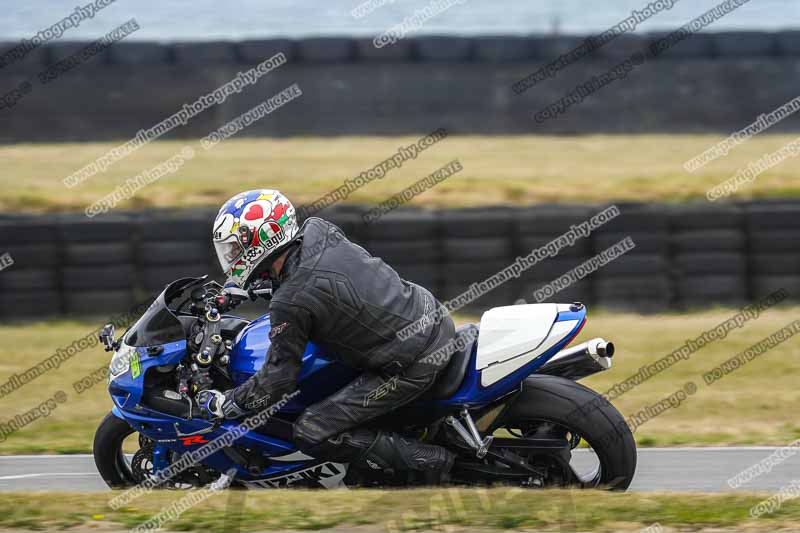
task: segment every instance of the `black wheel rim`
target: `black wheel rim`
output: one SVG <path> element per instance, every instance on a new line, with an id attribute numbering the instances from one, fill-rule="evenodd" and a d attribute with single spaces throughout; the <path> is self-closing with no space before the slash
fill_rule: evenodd
<path id="1" fill-rule="evenodd" d="M 602 484 L 603 472 L 603 459 L 595 450 L 590 440 L 586 439 L 582 434 L 573 428 L 560 422 L 546 419 L 533 419 L 514 423 L 503 427 L 508 433 L 517 438 L 530 438 L 535 436 L 563 438 L 568 441 L 573 452 L 577 449 L 580 458 L 576 461 L 574 452 L 571 461 L 567 464 L 560 464 L 562 469 L 565 483 L 561 486 L 571 486 L 581 488 L 596 488 Z M 578 444 L 582 441 L 587 444 L 587 449 L 578 449 Z M 592 459 L 597 463 L 589 466 L 583 464 Z M 537 456 L 531 456 L 529 460 L 535 460 Z M 550 462 L 556 462 L 551 457 Z"/>

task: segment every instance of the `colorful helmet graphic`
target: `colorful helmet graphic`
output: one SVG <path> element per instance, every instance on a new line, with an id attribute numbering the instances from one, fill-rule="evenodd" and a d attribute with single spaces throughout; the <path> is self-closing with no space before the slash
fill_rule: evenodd
<path id="1" fill-rule="evenodd" d="M 228 278 L 244 289 L 252 275 L 264 261 L 268 259 L 278 249 L 292 240 L 297 234 L 299 229 L 294 208 L 289 200 L 277 190 L 265 189 L 242 192 L 233 197 L 222 206 L 214 222 L 213 241 L 216 253 L 222 269 Z"/>

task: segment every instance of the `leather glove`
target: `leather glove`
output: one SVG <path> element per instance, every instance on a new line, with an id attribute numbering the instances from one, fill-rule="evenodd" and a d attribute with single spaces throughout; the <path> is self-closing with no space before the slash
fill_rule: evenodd
<path id="1" fill-rule="evenodd" d="M 239 418 L 247 413 L 237 405 L 234 399 L 232 390 L 226 391 L 225 393 L 212 389 L 210 390 L 203 390 L 196 395 L 195 399 L 203 415 L 210 420 L 231 419 Z"/>

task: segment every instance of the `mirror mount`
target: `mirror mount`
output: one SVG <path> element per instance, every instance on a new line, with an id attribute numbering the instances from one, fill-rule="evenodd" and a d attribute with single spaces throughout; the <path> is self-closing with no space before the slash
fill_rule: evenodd
<path id="1" fill-rule="evenodd" d="M 115 351 L 118 347 L 118 342 L 114 340 L 115 330 L 115 326 L 112 324 L 106 324 L 100 332 L 98 336 L 99 340 L 103 345 L 106 352 Z"/>

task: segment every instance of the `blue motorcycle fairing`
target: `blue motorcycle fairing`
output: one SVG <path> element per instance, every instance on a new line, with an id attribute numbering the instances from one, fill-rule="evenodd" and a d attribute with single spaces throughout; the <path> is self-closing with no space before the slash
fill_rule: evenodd
<path id="1" fill-rule="evenodd" d="M 147 371 L 154 367 L 178 364 L 185 355 L 187 343 L 183 340 L 160 345 L 164 349 L 158 356 L 148 356 L 146 348 L 135 348 L 138 358 L 141 371 L 137 378 L 133 378 L 132 373 L 130 369 L 109 384 L 109 390 L 115 405 L 123 409 L 131 409 L 140 404 L 143 392 L 144 378 Z"/>
<path id="2" fill-rule="evenodd" d="M 283 408 L 281 412 L 298 413 L 307 407 L 324 399 L 340 389 L 357 377 L 358 371 L 340 363 L 332 362 L 323 348 L 309 341 L 304 353 L 302 366 L 298 379 L 298 387 L 300 394 L 294 398 Z M 237 387 L 243 383 L 265 364 L 270 344 L 269 334 L 271 330 L 269 315 L 264 315 L 247 325 L 239 334 L 230 355 L 230 362 L 229 366 L 234 383 Z"/>
<path id="3" fill-rule="evenodd" d="M 558 342 L 554 346 L 525 365 L 497 382 L 487 387 L 481 385 L 481 371 L 476 369 L 477 343 L 473 345 L 470 362 L 467 368 L 467 373 L 461 386 L 450 399 L 433 401 L 440 406 L 466 406 L 472 408 L 482 407 L 504 396 L 518 388 L 524 379 L 534 373 L 557 353 L 569 344 L 580 331 L 586 320 L 586 311 L 585 307 L 577 311 L 560 312 L 554 322 L 571 321 L 576 321 L 576 325 L 564 339 Z"/>
<path id="4" fill-rule="evenodd" d="M 299 413 L 308 406 L 321 400 L 343 387 L 357 376 L 358 371 L 340 363 L 334 363 L 326 357 L 322 349 L 313 343 L 309 343 L 303 355 L 303 362 L 298 381 L 299 394 L 282 408 L 280 412 L 291 413 Z M 144 378 L 148 370 L 158 366 L 166 366 L 179 363 L 186 353 L 187 345 L 186 340 L 162 345 L 163 351 L 157 356 L 148 356 L 146 348 L 136 348 L 139 358 L 141 373 L 135 380 L 129 370 L 110 384 L 109 389 L 115 404 L 124 409 L 130 409 L 140 404 L 143 390 Z M 246 326 L 239 335 L 230 356 L 229 368 L 236 386 L 243 383 L 265 364 L 268 352 L 270 325 L 268 314 Z"/>
<path id="5" fill-rule="evenodd" d="M 236 422 L 225 421 L 216 430 L 206 433 L 191 435 L 186 434 L 206 430 L 214 425 L 205 419 L 187 420 L 141 407 L 134 412 L 115 407 L 111 409 L 113 414 L 129 423 L 134 430 L 155 441 L 157 450 L 169 450 L 181 454 L 198 451 L 205 445 L 238 426 Z M 269 466 L 258 475 L 254 475 L 227 457 L 223 451 L 219 450 L 204 458 L 201 462 L 220 471 L 227 471 L 231 468 L 237 468 L 237 479 L 255 480 L 286 473 L 308 464 L 304 461 L 288 461 Z M 286 456 L 297 451 L 292 443 L 258 433 L 250 430 L 234 442 L 239 445 L 252 449 L 260 450 L 264 458 Z M 181 433 L 176 432 L 176 426 Z"/>

